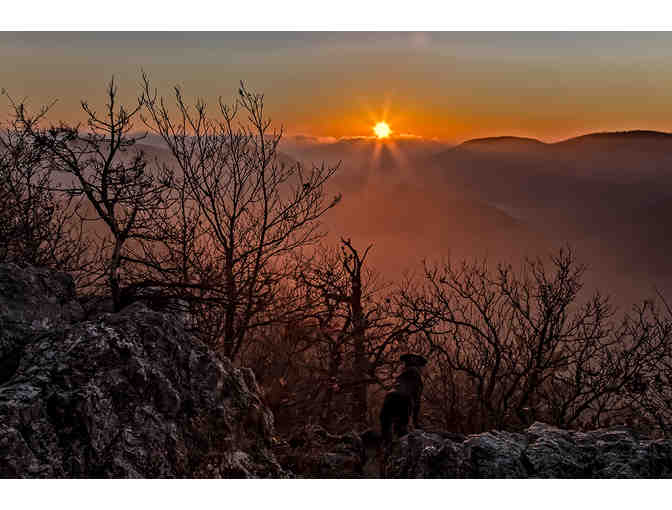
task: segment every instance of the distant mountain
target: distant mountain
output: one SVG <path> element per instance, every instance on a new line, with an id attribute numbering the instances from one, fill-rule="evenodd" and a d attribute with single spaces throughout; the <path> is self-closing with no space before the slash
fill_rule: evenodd
<path id="1" fill-rule="evenodd" d="M 550 205 L 555 206 L 558 201 L 587 205 L 586 200 L 604 201 L 607 196 L 617 198 L 622 207 L 628 208 L 629 203 L 636 209 L 643 203 L 667 196 L 672 187 L 672 135 L 653 131 L 632 131 L 628 132 L 590 134 L 554 143 L 544 143 L 530 138 L 501 137 L 470 140 L 430 158 L 432 167 L 451 184 L 472 192 L 488 201 L 516 203 L 523 207 Z"/>
<path id="2" fill-rule="evenodd" d="M 623 132 L 589 134 L 554 143 L 545 143 L 532 139 L 505 137 L 471 140 L 431 158 L 434 175 L 444 188 L 514 213 L 515 217 L 546 238 L 557 243 L 570 242 L 584 251 L 588 264 L 608 274 L 608 279 L 623 279 L 621 288 L 636 287 L 652 289 L 654 284 L 672 290 L 672 264 L 668 261 L 672 248 L 672 237 L 668 235 L 672 213 L 672 134 L 651 131 L 629 131 Z"/>
<path id="3" fill-rule="evenodd" d="M 532 168 L 539 173 L 613 180 L 617 179 L 624 183 L 663 176 L 672 178 L 672 134 L 654 131 L 633 131 L 596 133 L 584 135 L 553 143 L 546 143 L 532 138 L 504 137 L 481 138 L 467 141 L 435 156 L 434 161 L 441 166 L 451 165 L 451 159 L 463 164 L 493 164 L 501 168 L 511 168 L 516 173 L 524 173 Z"/>
<path id="4" fill-rule="evenodd" d="M 163 148 L 167 148 L 166 144 L 162 137 L 156 134 L 147 132 L 141 133 L 136 132 L 132 134 L 135 137 L 143 137 L 137 142 L 145 145 L 149 145 L 158 147 Z"/>
<path id="5" fill-rule="evenodd" d="M 457 146 L 454 150 L 458 151 L 463 150 L 472 150 L 484 152 L 509 152 L 532 151 L 544 146 L 548 145 L 536 139 L 510 136 L 501 136 L 499 137 L 493 137 L 472 139 Z"/>
<path id="6" fill-rule="evenodd" d="M 503 136 L 476 138 L 461 143 L 456 147 L 478 147 L 495 146 L 504 148 L 508 146 L 514 148 L 524 146 L 562 146 L 595 143 L 604 143 L 608 144 L 619 143 L 638 143 L 653 141 L 658 142 L 663 141 L 672 142 L 672 133 L 648 130 L 631 130 L 629 131 L 588 133 L 557 142 L 544 142 L 534 138 L 511 136 Z"/>
<path id="7" fill-rule="evenodd" d="M 648 130 L 630 130 L 632 131 L 609 132 L 603 132 L 591 133 L 571 138 L 551 145 L 573 145 L 585 143 L 604 143 L 608 144 L 621 143 L 639 143 L 637 144 L 652 142 L 672 142 L 672 133 L 663 132 Z"/>
<path id="8" fill-rule="evenodd" d="M 134 133 L 133 136 L 143 137 L 135 144 L 135 150 L 142 150 L 150 158 L 157 156 L 163 161 L 167 162 L 173 157 L 172 153 L 165 142 L 162 137 L 153 133 Z M 297 160 L 281 150 L 279 154 L 280 161 L 286 164 L 295 164 Z"/>

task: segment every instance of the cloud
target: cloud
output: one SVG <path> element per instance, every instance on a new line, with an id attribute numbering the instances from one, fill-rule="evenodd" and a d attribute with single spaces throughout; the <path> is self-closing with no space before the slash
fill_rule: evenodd
<path id="1" fill-rule="evenodd" d="M 318 136 L 302 134 L 296 134 L 292 135 L 287 135 L 283 136 L 283 141 L 288 142 L 293 142 L 303 144 L 310 144 L 333 143 L 339 140 L 335 137 L 326 136 Z"/>

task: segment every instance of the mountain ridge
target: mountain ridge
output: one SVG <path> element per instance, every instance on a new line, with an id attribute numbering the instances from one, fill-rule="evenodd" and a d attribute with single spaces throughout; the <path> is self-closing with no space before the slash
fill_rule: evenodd
<path id="1" fill-rule="evenodd" d="M 474 138 L 465 141 L 439 154 L 446 153 L 458 149 L 462 149 L 481 146 L 488 146 L 512 143 L 530 146 L 545 147 L 549 148 L 575 144 L 583 142 L 611 140 L 623 140 L 642 141 L 642 139 L 648 139 L 663 140 L 672 142 L 672 133 L 652 130 L 626 130 L 624 131 L 602 131 L 589 133 L 572 137 L 562 140 L 554 142 L 547 142 L 531 137 L 524 137 L 508 135 Z"/>

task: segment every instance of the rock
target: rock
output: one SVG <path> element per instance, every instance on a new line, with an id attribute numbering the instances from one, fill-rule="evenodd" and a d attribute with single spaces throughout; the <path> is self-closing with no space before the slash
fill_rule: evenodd
<path id="1" fill-rule="evenodd" d="M 393 443 L 386 465 L 387 476 L 401 478 L 672 478 L 672 440 L 653 440 L 639 438 L 629 429 L 604 429 L 588 432 L 562 430 L 542 423 L 535 423 L 521 433 L 494 431 L 468 436 L 462 443 L 438 435 L 417 430 Z"/>
<path id="2" fill-rule="evenodd" d="M 462 472 L 464 461 L 463 450 L 450 440 L 443 440 L 440 435 L 419 430 L 415 430 L 399 440 L 392 443 L 386 464 L 385 471 L 386 477 L 399 478 L 458 478 L 465 477 Z"/>
<path id="3" fill-rule="evenodd" d="M 500 431 L 493 431 L 468 437 L 463 444 L 466 461 L 471 467 L 473 476 L 477 478 L 523 478 L 527 475 L 522 455 L 527 445 L 527 441 L 524 435 Z"/>
<path id="4" fill-rule="evenodd" d="M 2 361 L 20 349 L 12 371 L 5 372 L 6 379 L 0 382 L 0 477 L 287 477 L 273 455 L 273 416 L 261 402 L 254 374 L 250 370 L 235 368 L 228 359 L 221 358 L 184 330 L 183 321 L 135 303 L 116 314 L 104 314 L 91 321 L 76 321 L 82 316 L 74 300 L 74 287 L 69 277 L 30 268 L 24 270 L 0 264 L 0 320 L 13 325 L 2 333 Z"/>
<path id="5" fill-rule="evenodd" d="M 83 319 L 83 311 L 76 299 L 74 281 L 70 275 L 38 268 L 28 267 L 22 268 L 14 264 L 0 264 L 0 384 L 9 379 L 17 368 L 26 342 L 52 328 Z"/>
<path id="6" fill-rule="evenodd" d="M 318 426 L 309 425 L 302 428 L 290 438 L 277 445 L 276 452 L 278 459 L 283 466 L 299 477 L 312 478 L 357 478 L 362 477 L 366 459 L 364 447 L 360 437 L 356 432 L 351 432 L 341 435 L 332 434 Z"/>

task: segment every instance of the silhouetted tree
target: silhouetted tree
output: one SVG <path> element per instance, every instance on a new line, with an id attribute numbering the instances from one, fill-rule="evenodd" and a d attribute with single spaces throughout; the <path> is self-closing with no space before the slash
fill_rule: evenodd
<path id="1" fill-rule="evenodd" d="M 385 388 L 401 348 L 411 331 L 412 326 L 399 321 L 389 294 L 389 285 L 380 284 L 378 275 L 365 264 L 372 245 L 368 246 L 362 254 L 349 239 L 341 239 L 339 249 L 321 249 L 311 260 L 300 265 L 297 274 L 297 284 L 305 303 L 306 322 L 314 327 L 313 346 L 317 373 L 323 373 L 321 383 L 324 388 L 322 404 L 323 422 L 329 424 L 336 407 L 344 408 L 342 396 L 349 395 L 351 404 L 347 412 L 349 424 L 369 425 L 371 406 L 369 396 L 371 387 Z M 337 396 L 341 397 L 338 407 L 335 401 Z"/>
<path id="2" fill-rule="evenodd" d="M 85 197 L 87 204 L 86 215 L 81 217 L 86 221 L 104 225 L 103 233 L 98 232 L 96 248 L 100 266 L 90 273 L 90 284 L 95 284 L 104 278 L 111 295 L 115 311 L 122 307 L 122 272 L 127 262 L 139 262 L 129 251 L 132 240 L 153 238 L 153 217 L 156 211 L 166 207 L 163 194 L 170 183 L 170 175 L 156 175 L 147 168 L 147 162 L 143 151 L 131 150 L 141 137 L 131 135 L 134 117 L 139 113 L 141 103 L 130 109 L 117 104 L 117 87 L 112 79 L 107 89 L 107 102 L 104 115 L 100 115 L 84 100 L 80 104 L 87 117 L 86 130 L 79 125 L 60 124 L 44 130 L 33 123 L 26 123 L 33 141 L 47 156 L 53 169 L 72 178 L 60 188 L 71 197 Z"/>
<path id="3" fill-rule="evenodd" d="M 205 274 L 193 266 L 187 279 L 202 280 L 207 273 L 209 287 L 200 294 L 207 304 L 202 325 L 209 325 L 207 335 L 223 354 L 233 359 L 237 357 L 254 329 L 269 324 L 278 319 L 273 304 L 277 287 L 288 274 L 287 265 L 289 256 L 297 249 L 311 244 L 323 237 L 318 229 L 321 216 L 337 203 L 340 198 L 326 199 L 324 186 L 337 167 L 314 167 L 307 173 L 301 164 L 282 161 L 277 149 L 283 132 L 271 131 L 271 121 L 265 117 L 263 95 L 248 92 L 242 84 L 235 105 L 226 105 L 220 97 L 217 116 L 211 116 L 204 102 L 199 99 L 192 108 L 186 104 L 179 88 L 175 89 L 176 112 L 172 114 L 144 75 L 143 105 L 147 114 L 146 124 L 166 142 L 184 179 L 186 199 L 198 216 L 196 237 L 207 249 Z M 241 113 L 246 117 L 238 121 Z"/>
<path id="4" fill-rule="evenodd" d="M 617 359 L 617 368 L 625 377 L 619 398 L 613 398 L 604 405 L 605 408 L 614 407 L 618 412 L 608 414 L 614 419 L 645 431 L 668 437 L 672 436 L 672 310 L 661 294 L 662 309 L 656 302 L 649 300 L 638 306 L 627 316 L 618 332 L 618 339 L 622 347 L 621 355 Z"/>
<path id="5" fill-rule="evenodd" d="M 44 107 L 34 115 L 28 113 L 24 104 L 15 102 L 4 90 L 3 95 L 8 99 L 11 109 L 9 122 L 0 128 L 0 261 L 49 267 L 59 270 L 77 272 L 86 267 L 85 257 L 87 245 L 83 237 L 82 226 L 76 215 L 80 204 L 70 197 L 54 190 L 53 171 L 43 148 L 31 137 L 31 131 L 47 113 L 50 107 Z"/>
<path id="6" fill-rule="evenodd" d="M 437 380 L 429 392 L 441 410 L 459 408 L 459 416 L 442 418 L 446 426 L 458 424 L 470 431 L 499 427 L 526 425 L 537 418 L 564 426 L 574 426 L 605 411 L 602 407 L 609 399 L 622 399 L 624 386 L 637 374 L 642 362 L 634 359 L 645 354 L 641 341 L 635 340 L 630 351 L 624 348 L 623 332 L 611 325 L 612 312 L 607 299 L 596 293 L 584 302 L 578 301 L 584 267 L 577 264 L 571 251 L 564 249 L 553 257 L 550 269 L 539 260 L 528 260 L 518 275 L 509 265 L 500 265 L 492 272 L 485 263 L 426 265 L 424 285 L 403 291 L 403 307 L 409 321 L 417 323 L 424 331 L 423 340 L 438 366 L 433 372 Z"/>

